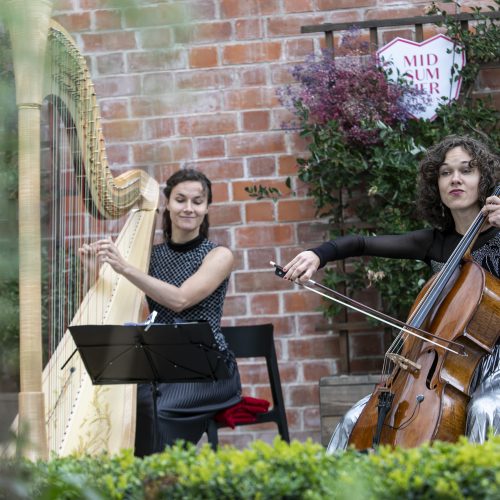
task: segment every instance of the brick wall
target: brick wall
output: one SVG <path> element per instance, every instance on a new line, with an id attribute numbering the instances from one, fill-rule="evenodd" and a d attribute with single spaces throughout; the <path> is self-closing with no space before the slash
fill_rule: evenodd
<path id="1" fill-rule="evenodd" d="M 318 51 L 323 43 L 323 35 L 300 35 L 302 25 L 421 15 L 428 1 L 378 0 L 214 0 L 126 2 L 141 7 L 120 12 L 112 7 L 118 3 L 104 0 L 55 0 L 55 17 L 73 36 L 89 64 L 101 108 L 110 164 L 116 172 L 141 167 L 163 183 L 169 175 L 181 167 L 194 167 L 206 173 L 213 181 L 215 201 L 211 209 L 212 239 L 231 248 L 237 258 L 225 310 L 225 325 L 273 322 L 291 437 L 320 439 L 319 397 L 318 378 L 339 373 L 346 368 L 346 351 L 349 346 L 352 370 L 357 373 L 376 372 L 384 349 L 383 333 L 361 322 L 350 334 L 348 347 L 343 336 L 327 325 L 318 309 L 320 298 L 275 277 L 268 261 L 285 263 L 299 251 L 324 240 L 327 226 L 315 218 L 313 203 L 306 195 L 307 189 L 293 177 L 296 172 L 295 158 L 304 150 L 304 143 L 296 134 L 282 131 L 282 123 L 290 117 L 277 100 L 276 89 L 291 81 L 288 70 L 312 51 Z M 246 394 L 271 399 L 261 363 L 250 362 L 240 365 Z M 291 174 L 296 197 L 286 196 L 276 203 L 251 199 L 243 188 L 260 183 L 277 186 L 287 195 L 285 180 Z M 221 441 L 242 445 L 256 437 L 270 441 L 276 433 L 273 425 L 225 432 Z M 485 92 L 498 85 L 498 73 L 491 70 L 481 76 Z M 387 30 L 383 34 L 383 44 L 395 34 Z M 396 34 L 411 37 L 409 29 Z M 377 305 L 376 297 L 368 297 L 372 304 Z"/>

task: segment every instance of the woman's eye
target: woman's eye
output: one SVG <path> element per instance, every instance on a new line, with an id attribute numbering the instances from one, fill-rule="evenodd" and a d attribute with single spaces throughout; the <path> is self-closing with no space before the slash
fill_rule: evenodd
<path id="1" fill-rule="evenodd" d="M 439 175 L 441 176 L 445 176 L 449 175 L 450 172 L 447 170 L 444 170 L 440 171 Z"/>

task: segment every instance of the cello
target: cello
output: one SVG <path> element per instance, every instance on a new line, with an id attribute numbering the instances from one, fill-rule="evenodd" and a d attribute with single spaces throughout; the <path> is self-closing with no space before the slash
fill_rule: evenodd
<path id="1" fill-rule="evenodd" d="M 471 259 L 470 250 L 484 223 L 484 216 L 479 213 L 440 272 L 428 281 L 414 302 L 407 322 L 402 325 L 397 321 L 400 331 L 386 353 L 381 379 L 362 411 L 351 433 L 348 444 L 359 450 L 365 450 L 383 444 L 408 448 L 436 440 L 455 441 L 465 432 L 467 406 L 473 387 L 474 374 L 483 356 L 491 353 L 500 336 L 500 281 Z M 313 291 L 318 287 L 329 292 L 319 294 L 352 308 L 352 299 L 338 300 L 339 294 L 309 279 L 303 286 Z M 395 326 L 394 321 L 388 322 L 385 315 L 364 306 L 357 310 Z M 493 194 L 498 196 L 500 189 L 499 185 Z M 276 274 L 283 276 L 277 268 Z"/>

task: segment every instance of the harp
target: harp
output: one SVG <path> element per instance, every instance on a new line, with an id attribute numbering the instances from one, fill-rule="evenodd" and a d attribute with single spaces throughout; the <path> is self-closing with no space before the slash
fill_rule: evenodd
<path id="1" fill-rule="evenodd" d="M 115 177 L 111 174 L 106 157 L 98 107 L 87 67 L 70 36 L 58 25 L 50 20 L 52 5 L 51 0 L 6 0 L 7 20 L 12 46 L 18 111 L 19 147 L 20 384 L 18 426 L 28 444 L 22 452 L 32 458 L 47 458 L 48 454 L 65 455 L 82 452 L 94 454 L 133 447 L 135 434 L 135 385 L 93 386 L 66 328 L 70 324 L 117 324 L 139 320 L 143 294 L 107 265 L 102 266 L 95 282 L 88 288 L 84 282 L 80 263 L 75 261 L 79 237 L 99 236 L 110 230 L 105 221 L 120 220 L 110 226 L 123 225 L 116 242 L 125 259 L 140 269 L 147 270 L 154 229 L 159 193 L 158 184 L 142 170 L 132 170 Z M 52 199 L 62 199 L 64 209 L 56 208 L 59 216 L 55 223 L 40 222 L 40 191 L 52 193 Z M 49 238 L 51 245 L 44 252 L 54 260 L 47 272 L 42 252 L 46 226 L 57 227 L 57 237 Z M 41 154 L 40 136 L 65 142 L 64 152 L 60 155 L 52 145 Z M 50 288 L 64 305 L 49 305 L 41 287 Z M 42 336 L 52 345 L 45 366 L 42 357 Z M 43 174 L 41 182 L 41 160 L 48 158 L 53 175 Z M 66 210 L 76 191 L 81 195 L 80 201 Z M 51 120 L 45 124 L 41 119 L 47 109 Z M 77 213 L 82 206 L 93 216 Z M 49 176 L 54 180 L 49 186 L 44 183 Z M 64 182 L 68 178 L 73 188 L 68 188 Z M 44 331 L 50 326 L 54 334 Z"/>

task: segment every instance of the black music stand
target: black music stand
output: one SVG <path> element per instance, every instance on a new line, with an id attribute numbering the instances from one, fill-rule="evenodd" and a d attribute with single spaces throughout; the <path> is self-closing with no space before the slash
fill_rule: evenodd
<path id="1" fill-rule="evenodd" d="M 218 349 L 210 325 L 206 322 L 194 322 L 190 323 L 134 325 L 86 325 L 70 326 L 69 329 L 77 348 L 63 366 L 68 364 L 77 350 L 94 385 L 144 383 L 150 383 L 152 387 L 154 421 L 153 440 L 157 448 L 157 399 L 159 394 L 158 383 L 181 382 L 212 381 L 229 378 L 229 372 L 222 353 Z"/>

